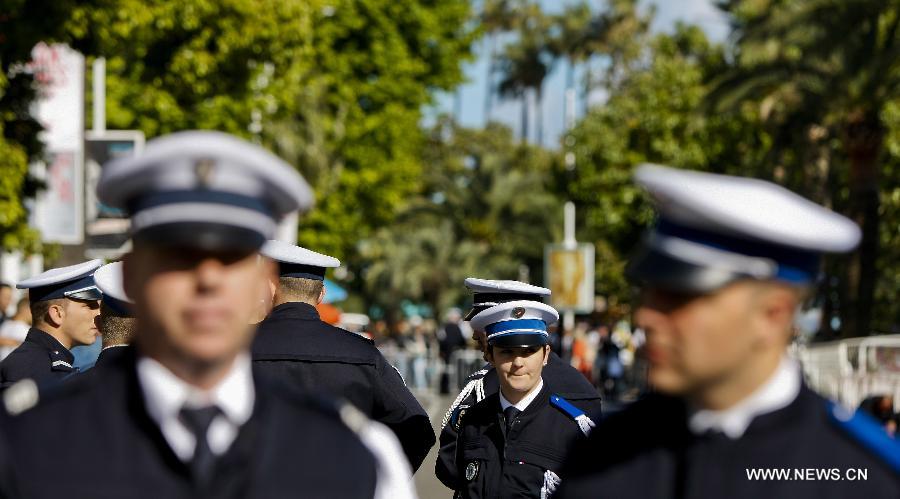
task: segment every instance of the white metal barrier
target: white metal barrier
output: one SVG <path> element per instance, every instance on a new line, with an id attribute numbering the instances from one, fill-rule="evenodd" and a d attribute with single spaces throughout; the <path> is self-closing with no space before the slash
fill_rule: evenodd
<path id="1" fill-rule="evenodd" d="M 841 403 L 850 408 L 856 408 L 866 397 L 874 395 L 889 395 L 893 397 L 895 411 L 900 409 L 900 335 L 872 336 L 811 345 L 800 345 L 794 351 L 802 365 L 808 383 L 820 393 Z"/>

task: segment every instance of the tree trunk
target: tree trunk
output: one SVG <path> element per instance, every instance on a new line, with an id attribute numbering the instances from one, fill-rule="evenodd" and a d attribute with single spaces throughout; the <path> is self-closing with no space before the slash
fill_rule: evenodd
<path id="1" fill-rule="evenodd" d="M 494 34 L 488 33 L 486 37 L 488 60 L 486 79 L 486 89 L 484 108 L 484 125 L 488 124 L 491 120 L 491 113 L 493 104 L 494 82 L 495 46 Z"/>
<path id="2" fill-rule="evenodd" d="M 529 103 L 528 95 L 529 94 L 527 90 L 522 90 L 521 106 L 521 118 L 520 139 L 522 143 L 527 143 L 528 139 Z"/>
<path id="3" fill-rule="evenodd" d="M 535 113 L 536 121 L 535 125 L 536 129 L 536 142 L 539 147 L 543 147 L 544 143 L 543 142 L 543 102 L 542 81 L 535 89 Z"/>
<path id="4" fill-rule="evenodd" d="M 859 110 L 851 114 L 843 130 L 843 144 L 848 156 L 850 166 L 849 177 L 849 215 L 862 229 L 862 240 L 859 247 L 851 256 L 847 271 L 849 299 L 843 315 L 845 319 L 841 334 L 842 338 L 871 335 L 872 312 L 874 305 L 874 294 L 877 275 L 876 265 L 879 243 L 879 160 L 883 147 L 885 130 L 876 111 Z"/>

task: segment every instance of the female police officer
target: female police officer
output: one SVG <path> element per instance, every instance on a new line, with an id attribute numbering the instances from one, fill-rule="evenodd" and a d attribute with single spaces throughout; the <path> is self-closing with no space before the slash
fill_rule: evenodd
<path id="1" fill-rule="evenodd" d="M 488 359 L 497 371 L 501 390 L 469 408 L 457 408 L 450 421 L 459 432 L 455 455 L 452 462 L 445 458 L 438 461 L 438 467 L 455 467 L 457 495 L 466 498 L 495 497 L 524 497 L 547 498 L 560 483 L 558 472 L 562 459 L 574 442 L 585 437 L 593 426 L 593 422 L 581 409 L 547 390 L 541 376 L 542 368 L 547 364 L 549 352 L 547 326 L 558 321 L 558 313 L 550 306 L 534 301 L 514 301 L 490 307 L 477 315 L 471 321 L 474 328 L 487 332 Z"/>

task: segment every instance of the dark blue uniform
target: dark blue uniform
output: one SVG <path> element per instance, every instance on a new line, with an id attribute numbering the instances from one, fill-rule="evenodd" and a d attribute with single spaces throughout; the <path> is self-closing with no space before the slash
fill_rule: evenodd
<path id="1" fill-rule="evenodd" d="M 599 423 L 587 441 L 570 454 L 562 475 L 562 486 L 554 499 L 596 497 L 659 499 L 697 499 L 714 498 L 751 499 L 763 498 L 834 499 L 851 497 L 871 499 L 900 497 L 900 447 L 882 431 L 864 421 L 843 421 L 834 417 L 834 406 L 804 386 L 795 400 L 783 409 L 755 417 L 741 438 L 733 441 L 721 434 L 696 436 L 688 431 L 686 406 L 678 399 L 653 394 Z M 791 479 L 748 479 L 748 469 L 788 470 Z M 864 480 L 856 470 L 865 470 Z M 799 472 L 804 478 L 799 480 L 794 474 Z M 807 479 L 808 472 L 816 479 Z"/>
<path id="2" fill-rule="evenodd" d="M 114 361 L 119 358 L 130 354 L 134 347 L 130 345 L 116 345 L 118 346 L 109 347 L 102 349 L 94 365 L 94 367 L 102 366 Z"/>
<path id="3" fill-rule="evenodd" d="M 32 327 L 21 345 L 11 352 L 0 364 L 0 383 L 4 389 L 20 380 L 29 378 L 40 384 L 45 384 L 63 380 L 78 370 L 73 367 L 74 355 L 52 336 L 39 329 Z"/>
<path id="4" fill-rule="evenodd" d="M 551 401 L 551 394 L 545 385 L 534 400 L 510 422 L 505 420 L 498 393 L 494 393 L 472 407 L 456 410 L 450 424 L 459 430 L 455 456 L 439 455 L 437 470 L 446 469 L 441 475 L 457 477 L 453 487 L 462 498 L 541 498 L 555 490 L 565 455 L 575 442 L 585 438 L 585 432 L 573 417 Z"/>
<path id="5" fill-rule="evenodd" d="M 457 429 L 450 422 L 450 414 L 460 407 L 465 408 L 471 407 L 481 400 L 499 392 L 499 381 L 496 372 L 489 364 L 469 377 L 471 391 L 450 409 L 444 421 L 440 436 L 440 447 L 436 475 L 445 486 L 455 490 L 458 480 L 455 467 L 441 466 L 441 462 L 452 462 L 457 451 Z M 576 404 L 595 420 L 599 417 L 601 409 L 601 397 L 593 385 L 580 373 L 551 351 L 548 360 L 548 364 L 543 368 L 542 378 L 549 393 L 554 393 Z"/>
<path id="6" fill-rule="evenodd" d="M 319 391 L 346 399 L 372 419 L 388 426 L 396 435 L 414 470 L 421 465 L 435 441 L 435 436 L 427 413 L 410 392 L 397 372 L 384 358 L 370 340 L 322 322 L 315 307 L 304 303 L 286 303 L 276 306 L 269 316 L 259 324 L 256 338 L 252 347 L 252 355 L 255 367 L 273 377 L 308 390 Z"/>
<path id="7" fill-rule="evenodd" d="M 39 405 L 3 423 L 14 460 L 16 483 L 24 499 L 112 499 L 249 498 L 270 499 L 302 497 L 372 498 L 377 477 L 375 458 L 348 427 L 343 424 L 336 407 L 328 402 L 297 395 L 291 389 L 276 386 L 254 371 L 255 399 L 252 417 L 240 429 L 237 437 L 225 454 L 217 459 L 210 485 L 201 492 L 196 490 L 191 478 L 189 466 L 176 456 L 147 412 L 135 367 L 135 355 L 127 355 L 94 370 L 100 375 L 79 377 L 42 391 Z"/>

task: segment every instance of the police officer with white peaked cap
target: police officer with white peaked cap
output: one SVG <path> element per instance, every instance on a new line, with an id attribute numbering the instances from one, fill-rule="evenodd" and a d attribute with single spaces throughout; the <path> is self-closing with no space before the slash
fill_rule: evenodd
<path id="1" fill-rule="evenodd" d="M 102 348 L 94 367 L 105 365 L 118 357 L 130 354 L 130 344 L 135 330 L 134 303 L 127 295 L 124 290 L 122 270 L 122 262 L 113 262 L 100 267 L 94 274 L 94 280 L 102 295 L 101 306 L 98 326 L 102 340 Z"/>
<path id="2" fill-rule="evenodd" d="M 291 383 L 344 398 L 365 414 L 389 427 L 396 434 L 413 469 L 418 469 L 435 442 L 435 436 L 427 413 L 408 389 L 397 371 L 387 362 L 371 340 L 325 323 L 320 318 L 316 307 L 324 298 L 326 291 L 324 281 L 326 270 L 340 266 L 339 260 L 289 243 L 273 240 L 266 243 L 261 253 L 278 264 L 278 278 L 272 282 L 274 308 L 265 320 L 259 323 L 252 349 L 254 364 L 260 370 Z"/>
<path id="3" fill-rule="evenodd" d="M 543 370 L 548 364 L 550 351 L 547 327 L 557 322 L 559 313 L 548 305 L 533 301 L 512 301 L 495 305 L 481 311 L 471 319 L 472 328 L 486 332 L 486 355 L 497 373 L 499 389 L 471 407 L 456 410 L 450 423 L 459 433 L 455 455 L 440 454 L 437 468 L 455 468 L 455 472 L 444 472 L 445 476 L 457 476 L 454 488 L 460 498 L 547 498 L 559 487 L 563 457 L 576 441 L 584 440 L 594 426 L 594 422 L 585 412 L 585 403 L 567 400 L 553 391 L 543 379 Z"/>
<path id="4" fill-rule="evenodd" d="M 16 393 L 3 398 L 8 411 L 15 414 L 4 425 L 16 461 L 15 469 L 23 498 L 58 498 L 60 482 L 65 484 L 65 496 L 73 498 L 211 498 L 372 497 L 391 484 L 392 463 L 383 461 L 384 449 L 399 457 L 399 445 L 351 406 L 296 393 L 253 371 L 249 351 L 254 329 L 248 323 L 267 279 L 275 272 L 274 264 L 259 258 L 258 248 L 273 234 L 277 221 L 291 211 L 310 207 L 313 195 L 305 182 L 288 164 L 257 146 L 218 132 L 192 131 L 173 134 L 149 141 L 141 157 L 119 159 L 105 166 L 97 188 L 100 201 L 128 211 L 132 218 L 133 251 L 123 258 L 124 286 L 138 317 L 134 353 L 104 366 L 105 376 L 75 377 L 52 394 Z M 47 480 L 47 470 L 53 470 L 53 480 Z"/>
<path id="5" fill-rule="evenodd" d="M 587 443 L 569 455 L 558 497 L 675 498 L 683 499 L 784 497 L 801 498 L 900 498 L 900 446 L 864 415 L 854 414 L 812 392 L 803 381 L 799 365 L 785 353 L 792 338 L 793 315 L 818 274 L 821 253 L 851 251 L 861 236 L 856 224 L 781 187 L 765 181 L 646 165 L 637 168 L 634 179 L 652 195 L 660 216 L 626 271 L 642 289 L 641 301 L 634 320 L 646 331 L 650 383 L 658 391 L 599 423 Z"/>
<path id="6" fill-rule="evenodd" d="M 498 377 L 495 369 L 488 363 L 483 368 L 468 376 L 466 385 L 455 399 L 443 418 L 440 436 L 440 447 L 436 475 L 445 486 L 454 489 L 459 479 L 453 466 L 440 466 L 440 462 L 452 461 L 457 451 L 457 431 L 454 424 L 449 424 L 457 412 L 465 410 L 498 391 L 499 387 Z M 470 321 L 480 312 L 492 307 L 508 302 L 525 300 L 541 302 L 551 294 L 549 289 L 518 281 L 471 278 L 465 279 L 465 285 L 473 294 L 473 305 L 470 311 L 466 314 L 465 319 Z M 583 406 L 588 414 L 599 416 L 601 409 L 601 398 L 594 386 L 580 373 L 551 350 L 549 354 L 547 366 L 543 369 L 542 376 L 550 391 Z M 473 328 L 473 333 L 485 355 L 487 362 L 487 345 L 485 332 L 470 322 Z"/>
<path id="7" fill-rule="evenodd" d="M 24 379 L 31 379 L 40 384 L 53 383 L 66 378 L 77 371 L 72 365 L 74 358 L 70 350 L 74 346 L 93 344 L 98 333 L 94 320 L 99 311 L 100 292 L 96 289 L 92 274 L 103 263 L 98 259 L 70 266 L 52 269 L 17 284 L 19 289 L 28 289 L 33 325 L 22 344 L 12 352 L 0 365 L 0 379 L 4 388 Z"/>

